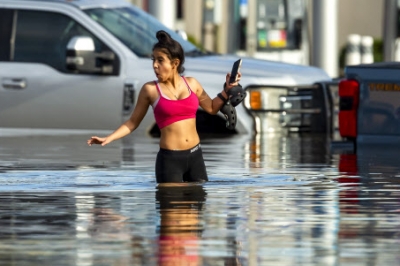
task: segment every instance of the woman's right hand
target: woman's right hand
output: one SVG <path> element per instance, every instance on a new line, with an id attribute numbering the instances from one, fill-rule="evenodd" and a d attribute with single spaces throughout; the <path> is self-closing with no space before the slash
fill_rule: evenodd
<path id="1" fill-rule="evenodd" d="M 242 76 L 240 72 L 238 72 L 237 77 L 235 81 L 236 82 L 230 83 L 229 82 L 231 74 L 227 72 L 226 79 L 224 90 L 226 91 L 240 84 L 239 83 L 239 82 Z"/>
<path id="2" fill-rule="evenodd" d="M 92 136 L 87 142 L 87 143 L 90 147 L 93 144 L 101 144 L 99 145 L 104 146 L 112 141 L 108 140 L 107 139 L 107 138 L 98 137 L 96 136 Z"/>

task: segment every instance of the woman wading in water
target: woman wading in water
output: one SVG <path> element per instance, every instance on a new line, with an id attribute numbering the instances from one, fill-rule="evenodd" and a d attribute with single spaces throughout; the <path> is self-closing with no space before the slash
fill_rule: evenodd
<path id="1" fill-rule="evenodd" d="M 184 52 L 180 44 L 176 41 L 165 31 L 158 31 L 156 35 L 158 41 L 153 47 L 152 59 L 154 72 L 158 80 L 146 82 L 140 90 L 137 103 L 131 117 L 112 133 L 105 137 L 93 136 L 87 141 L 88 145 L 97 144 L 104 146 L 131 133 L 138 127 L 151 105 L 153 109 L 156 122 L 161 132 L 160 143 L 160 149 L 157 155 L 155 170 L 157 182 L 162 183 L 201 182 L 208 181 L 206 169 L 202 153 L 199 136 L 196 129 L 196 112 L 199 106 L 210 114 L 216 114 L 225 103 L 223 99 L 228 99 L 227 91 L 237 85 L 241 75 L 238 73 L 238 80 L 234 83 L 229 84 L 230 73 L 226 75 L 226 82 L 220 96 L 211 99 L 200 84 L 194 77 L 183 77 Z"/>

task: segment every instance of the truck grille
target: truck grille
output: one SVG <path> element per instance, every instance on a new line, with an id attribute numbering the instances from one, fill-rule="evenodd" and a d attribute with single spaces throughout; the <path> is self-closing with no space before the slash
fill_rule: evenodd
<path id="1" fill-rule="evenodd" d="M 245 101 L 245 106 L 254 119 L 257 132 L 274 132 L 278 131 L 301 132 L 327 132 L 331 130 L 331 113 L 330 111 L 332 99 L 331 94 L 324 85 L 316 84 L 307 86 L 253 86 L 246 89 L 249 95 Z"/>

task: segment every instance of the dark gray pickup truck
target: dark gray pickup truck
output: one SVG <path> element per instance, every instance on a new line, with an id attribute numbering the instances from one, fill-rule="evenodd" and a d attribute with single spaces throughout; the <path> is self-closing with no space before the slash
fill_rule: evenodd
<path id="1" fill-rule="evenodd" d="M 353 143 L 355 148 L 370 146 L 395 146 L 400 144 L 400 62 L 388 62 L 386 63 L 377 63 L 365 65 L 348 66 L 345 70 L 345 78 L 339 82 L 339 112 L 338 123 L 340 135 L 347 140 Z"/>

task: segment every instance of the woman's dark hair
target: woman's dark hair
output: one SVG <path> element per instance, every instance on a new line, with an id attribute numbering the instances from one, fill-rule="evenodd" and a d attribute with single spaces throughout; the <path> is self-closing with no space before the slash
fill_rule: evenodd
<path id="1" fill-rule="evenodd" d="M 179 59 L 180 62 L 177 70 L 179 74 L 182 74 L 185 70 L 183 66 L 185 59 L 184 52 L 182 47 L 179 42 L 178 42 L 171 37 L 168 33 L 162 30 L 161 30 L 156 33 L 156 37 L 158 41 L 153 47 L 153 51 L 156 49 L 160 49 L 164 51 L 170 60 L 175 59 Z"/>

